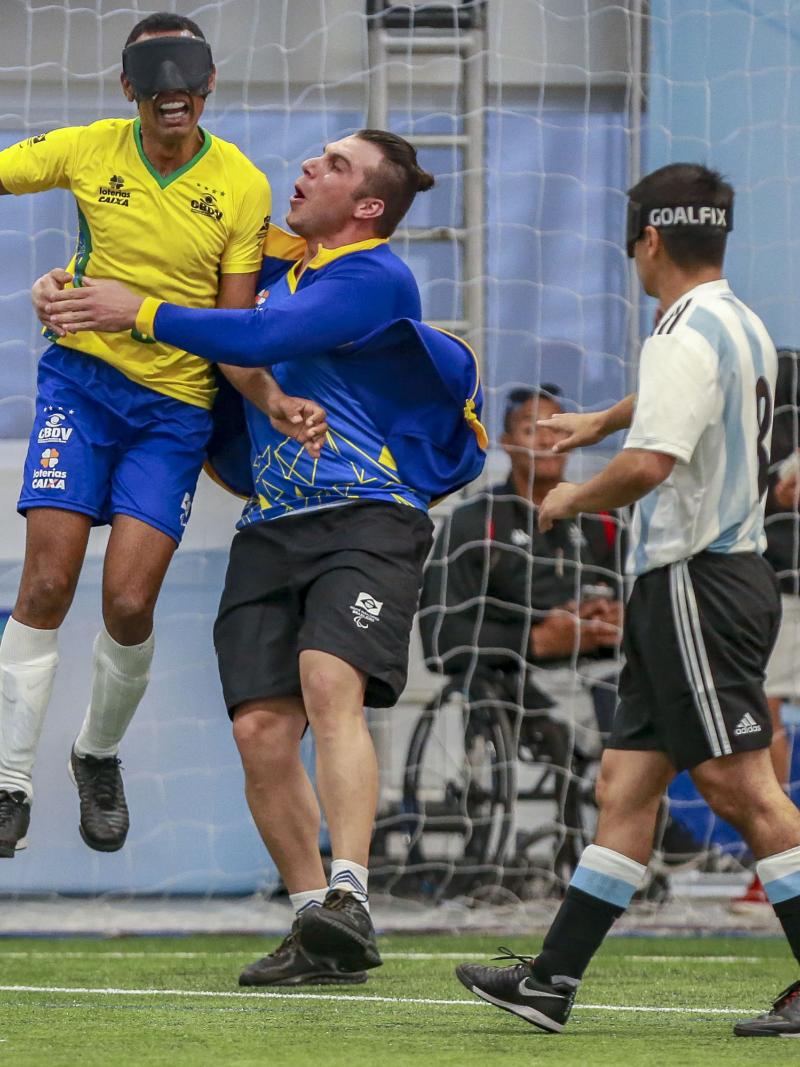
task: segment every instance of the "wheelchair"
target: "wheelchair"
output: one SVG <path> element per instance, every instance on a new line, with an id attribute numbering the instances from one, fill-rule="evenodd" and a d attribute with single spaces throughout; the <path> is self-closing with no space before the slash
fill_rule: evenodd
<path id="1" fill-rule="evenodd" d="M 562 894 L 583 849 L 591 838 L 594 817 L 592 770 L 595 760 L 577 751 L 569 724 L 551 716 L 545 706 L 522 710 L 513 675 L 492 671 L 449 679 L 424 707 L 410 737 L 405 760 L 401 803 L 392 823 L 402 831 L 405 846 L 399 882 L 393 890 L 429 898 L 464 896 L 493 902 Z M 516 829 L 520 806 L 528 801 L 547 808 L 550 814 L 526 830 Z"/>

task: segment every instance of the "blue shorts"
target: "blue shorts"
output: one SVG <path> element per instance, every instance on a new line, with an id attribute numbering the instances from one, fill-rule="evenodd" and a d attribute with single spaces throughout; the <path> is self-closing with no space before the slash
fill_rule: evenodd
<path id="1" fill-rule="evenodd" d="M 165 533 L 179 543 L 188 520 L 199 473 L 203 464 L 212 423 L 209 411 L 140 386 L 101 359 L 52 344 L 39 361 L 35 424 L 30 439 L 18 509 L 21 514 L 34 507 L 58 508 L 90 515 L 97 526 L 110 522 L 115 514 L 129 515 Z"/>

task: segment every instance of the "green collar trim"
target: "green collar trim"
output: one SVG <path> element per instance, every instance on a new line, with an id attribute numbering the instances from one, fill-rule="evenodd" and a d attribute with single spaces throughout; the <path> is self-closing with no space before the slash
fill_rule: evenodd
<path id="1" fill-rule="evenodd" d="M 139 156 L 144 166 L 162 189 L 166 188 L 175 181 L 181 177 L 197 163 L 209 150 L 213 142 L 211 135 L 201 127 L 198 127 L 203 137 L 203 143 L 197 153 L 185 164 L 167 176 L 162 176 L 153 166 L 144 151 L 142 143 L 140 118 L 136 118 L 133 124 L 134 139 Z"/>

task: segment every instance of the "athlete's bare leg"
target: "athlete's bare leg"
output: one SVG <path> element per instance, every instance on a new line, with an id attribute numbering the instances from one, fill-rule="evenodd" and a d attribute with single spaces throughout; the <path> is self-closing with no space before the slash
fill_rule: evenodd
<path id="1" fill-rule="evenodd" d="M 317 746 L 317 786 L 330 831 L 333 858 L 346 858 L 368 868 L 369 851 L 378 799 L 378 771 L 376 754 L 363 711 L 366 677 L 364 673 L 335 656 L 319 650 L 303 650 L 300 654 L 300 673 L 305 709 Z"/>
<path id="2" fill-rule="evenodd" d="M 85 555 L 92 519 L 86 515 L 61 509 L 39 507 L 28 509 L 26 523 L 26 544 L 22 575 L 17 598 L 13 611 L 13 618 L 27 626 L 48 630 L 57 629 L 65 618 L 73 599 Z"/>
<path id="3" fill-rule="evenodd" d="M 327 884 L 319 850 L 320 810 L 313 788 L 300 757 L 300 744 L 307 722 L 302 700 L 298 696 L 250 701 L 238 706 L 234 714 L 233 731 L 245 774 L 245 793 L 253 819 L 289 893 L 298 893 L 319 889 Z"/>

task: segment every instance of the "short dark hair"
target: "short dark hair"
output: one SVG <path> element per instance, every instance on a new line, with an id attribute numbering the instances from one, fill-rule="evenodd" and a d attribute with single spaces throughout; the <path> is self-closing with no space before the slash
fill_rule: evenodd
<path id="1" fill-rule="evenodd" d="M 409 209 L 417 192 L 429 190 L 436 183 L 433 176 L 418 165 L 416 149 L 402 137 L 386 131 L 370 129 L 360 129 L 354 136 L 377 146 L 383 155 L 383 161 L 379 166 L 369 169 L 361 186 L 352 196 L 356 200 L 365 197 L 374 196 L 384 201 L 384 211 L 377 221 L 376 228 L 380 237 L 390 237 Z"/>
<path id="2" fill-rule="evenodd" d="M 733 210 L 734 190 L 719 172 L 696 163 L 674 163 L 660 168 L 643 178 L 628 191 L 629 198 L 650 208 L 678 205 L 687 206 L 707 206 L 727 209 L 728 214 Z M 704 266 L 722 267 L 728 233 L 719 227 L 689 226 L 678 226 L 674 228 L 658 228 L 668 256 L 680 268 L 688 270 Z"/>
<path id="3" fill-rule="evenodd" d="M 561 409 L 562 390 L 557 384 L 544 383 L 538 387 L 517 387 L 510 390 L 506 397 L 503 421 L 503 429 L 505 433 L 511 433 L 514 417 L 525 404 L 533 400 L 544 398 L 554 403 Z"/>
<path id="4" fill-rule="evenodd" d="M 136 24 L 130 33 L 125 43 L 125 47 L 132 44 L 145 34 L 174 32 L 179 33 L 186 31 L 190 32 L 194 37 L 205 40 L 204 34 L 197 23 L 187 17 L 167 12 L 157 12 L 146 17 Z"/>

